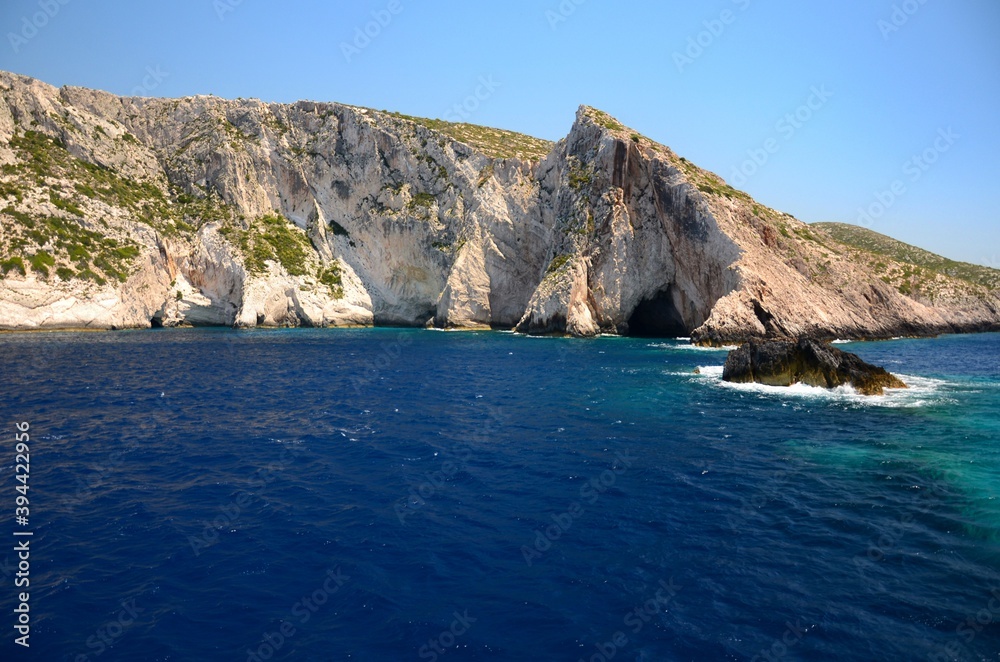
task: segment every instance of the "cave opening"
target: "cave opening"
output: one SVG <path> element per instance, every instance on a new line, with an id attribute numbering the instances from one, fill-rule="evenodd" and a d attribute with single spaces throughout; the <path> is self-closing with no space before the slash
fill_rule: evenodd
<path id="1" fill-rule="evenodd" d="M 650 298 L 643 300 L 634 310 L 628 321 L 628 335 L 637 337 L 658 338 L 669 338 L 684 337 L 690 335 L 690 330 L 685 323 L 681 312 L 677 309 L 671 289 L 667 289 Z"/>

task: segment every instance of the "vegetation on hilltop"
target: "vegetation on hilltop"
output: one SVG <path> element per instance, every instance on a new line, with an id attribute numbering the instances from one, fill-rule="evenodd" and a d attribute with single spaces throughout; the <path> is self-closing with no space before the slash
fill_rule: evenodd
<path id="1" fill-rule="evenodd" d="M 493 158 L 517 158 L 530 161 L 537 161 L 544 157 L 552 150 L 554 143 L 516 132 L 464 123 L 453 123 L 442 120 L 416 117 L 393 112 L 383 111 L 390 116 L 409 121 L 446 135 L 455 140 L 469 145 Z"/>
<path id="2" fill-rule="evenodd" d="M 709 171 L 700 168 L 685 158 L 681 157 L 676 162 L 679 167 L 693 184 L 702 192 L 732 199 L 738 199 L 748 203 L 754 202 L 749 195 L 732 187 L 720 177 Z"/>
<path id="3" fill-rule="evenodd" d="M 991 289 L 1000 289 L 1000 270 L 963 262 L 955 261 L 859 226 L 841 223 L 815 223 L 810 226 L 821 229 L 841 244 L 907 265 L 913 265 L 908 276 L 928 275 L 921 272 L 929 272 L 946 276 Z M 888 267 L 883 261 L 875 265 L 880 267 L 883 272 Z"/>
<path id="4" fill-rule="evenodd" d="M 626 128 L 620 123 L 607 113 L 591 107 L 585 107 L 584 111 L 595 123 L 604 128 L 613 131 L 621 131 Z"/>

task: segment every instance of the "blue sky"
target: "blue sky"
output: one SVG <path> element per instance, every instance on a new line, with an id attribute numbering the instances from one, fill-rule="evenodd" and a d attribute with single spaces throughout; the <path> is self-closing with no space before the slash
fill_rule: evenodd
<path id="1" fill-rule="evenodd" d="M 451 117 L 557 140 L 569 131 L 578 104 L 591 104 L 721 176 L 764 203 L 809 222 L 829 220 L 856 222 L 950 257 L 1000 267 L 1000 214 L 995 199 L 1000 183 L 1000 3 L 995 0 L 844 0 L 824 3 L 783 0 L 647 1 L 614 3 L 604 0 L 472 2 L 393 0 L 343 2 L 239 0 L 173 0 L 169 2 L 58 0 L 4 0 L 0 13 L 0 67 L 59 85 L 80 85 L 127 95 L 139 91 L 155 96 L 210 94 L 288 102 L 305 99 L 343 102 L 432 117 Z"/>

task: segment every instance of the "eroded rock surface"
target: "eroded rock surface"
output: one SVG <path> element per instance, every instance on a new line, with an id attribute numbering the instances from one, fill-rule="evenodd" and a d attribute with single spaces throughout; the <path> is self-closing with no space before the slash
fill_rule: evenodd
<path id="1" fill-rule="evenodd" d="M 749 341 L 730 353 L 725 364 L 723 375 L 725 381 L 739 383 L 758 383 L 773 386 L 790 386 L 797 383 L 826 388 L 834 388 L 848 384 L 863 395 L 883 395 L 886 388 L 908 388 L 902 381 L 882 368 L 863 361 L 860 357 L 815 340 L 803 338 L 796 341 Z"/>
<path id="2" fill-rule="evenodd" d="M 757 337 L 885 337 L 1000 328 L 1000 297 L 996 291 L 938 274 L 926 288 L 879 273 L 872 257 L 839 243 L 826 233 L 761 204 L 598 110 L 582 106 L 567 137 L 554 145 L 502 131 L 424 120 L 334 103 L 270 104 L 255 100 L 125 98 L 82 88 L 55 88 L 31 78 L 0 73 L 0 329 L 73 327 L 120 328 L 156 325 L 316 326 L 393 325 L 513 328 L 528 333 L 686 335 L 703 344 L 724 344 Z M 913 275 L 892 263 L 886 273 Z"/>

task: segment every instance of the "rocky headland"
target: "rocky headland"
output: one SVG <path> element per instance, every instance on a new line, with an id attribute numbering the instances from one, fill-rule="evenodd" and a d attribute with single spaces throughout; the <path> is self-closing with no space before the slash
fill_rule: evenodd
<path id="1" fill-rule="evenodd" d="M 509 328 L 531 334 L 690 336 L 696 343 L 723 344 L 768 337 L 872 338 L 1000 329 L 1000 273 L 991 270 L 954 272 L 920 265 L 867 248 L 831 227 L 812 226 L 758 203 L 710 173 L 592 107 L 581 107 L 567 137 L 554 144 L 501 130 L 430 120 L 335 103 L 301 102 L 289 105 L 203 96 L 180 99 L 129 98 L 81 88 L 56 88 L 31 78 L 0 73 L 0 329 L 131 328 L 184 325 L 279 326 L 433 325 L 444 328 Z"/>

